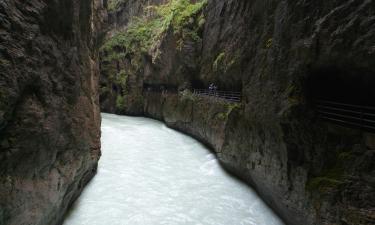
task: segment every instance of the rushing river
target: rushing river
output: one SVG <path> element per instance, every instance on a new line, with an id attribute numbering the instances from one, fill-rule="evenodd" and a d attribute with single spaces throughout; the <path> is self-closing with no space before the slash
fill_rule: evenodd
<path id="1" fill-rule="evenodd" d="M 227 174 L 220 166 L 214 155 L 205 147 L 194 139 L 168 128 L 160 122 L 144 118 L 139 118 L 102 114 L 102 155 L 96 177 L 90 182 L 74 205 L 66 219 L 64 225 L 283 225 L 280 220 L 262 201 L 253 190 L 236 179 Z"/>

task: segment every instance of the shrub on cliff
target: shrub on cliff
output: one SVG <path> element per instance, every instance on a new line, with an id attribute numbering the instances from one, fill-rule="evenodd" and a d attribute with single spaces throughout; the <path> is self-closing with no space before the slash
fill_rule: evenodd
<path id="1" fill-rule="evenodd" d="M 125 108 L 125 99 L 122 95 L 118 95 L 116 99 L 116 108 L 121 110 Z"/>
<path id="2" fill-rule="evenodd" d="M 146 8 L 146 15 L 153 15 L 134 19 L 128 27 L 126 31 L 118 32 L 106 41 L 102 48 L 102 50 L 107 52 L 105 60 L 115 60 L 123 58 L 128 55 L 134 56 L 141 54 L 148 53 L 150 49 L 156 46 L 162 38 L 164 33 L 171 29 L 177 37 L 179 44 L 186 38 L 190 38 L 194 40 L 199 39 L 198 31 L 202 26 L 204 19 L 201 11 L 208 1 L 202 0 L 192 4 L 189 0 L 172 0 L 167 3 L 159 6 L 151 6 Z"/>
<path id="3" fill-rule="evenodd" d="M 110 11 L 114 11 L 118 9 L 121 4 L 122 3 L 126 1 L 127 0 L 109 0 L 108 3 L 108 10 Z"/>

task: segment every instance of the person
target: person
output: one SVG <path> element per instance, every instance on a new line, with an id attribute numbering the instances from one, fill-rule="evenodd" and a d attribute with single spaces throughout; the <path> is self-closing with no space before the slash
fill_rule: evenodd
<path id="1" fill-rule="evenodd" d="M 214 84 L 213 89 L 214 95 L 217 96 L 217 91 L 218 87 L 215 85 Z"/>
<path id="2" fill-rule="evenodd" d="M 209 86 L 209 94 L 210 96 L 213 92 L 213 90 L 214 86 L 212 82 Z"/>

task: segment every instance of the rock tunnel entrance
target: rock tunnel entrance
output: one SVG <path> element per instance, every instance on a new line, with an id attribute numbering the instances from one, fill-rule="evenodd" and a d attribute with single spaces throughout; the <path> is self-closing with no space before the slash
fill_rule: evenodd
<path id="1" fill-rule="evenodd" d="M 358 105 L 375 106 L 374 96 L 375 98 L 375 75 L 365 71 L 355 70 L 357 71 L 344 70 L 334 67 L 327 67 L 312 71 L 309 77 L 308 83 L 310 95 L 314 100 L 324 100 L 344 103 Z"/>
<path id="2" fill-rule="evenodd" d="M 178 89 L 178 87 L 174 85 L 166 84 L 158 84 L 144 83 L 143 86 L 143 90 L 147 92 L 164 92 L 173 93 L 177 93 Z"/>
<path id="3" fill-rule="evenodd" d="M 330 122 L 342 125 L 361 129 L 375 133 L 375 74 L 368 71 L 357 69 L 346 70 L 335 67 L 324 67 L 312 71 L 307 82 L 308 84 L 308 95 L 316 111 L 320 118 Z"/>

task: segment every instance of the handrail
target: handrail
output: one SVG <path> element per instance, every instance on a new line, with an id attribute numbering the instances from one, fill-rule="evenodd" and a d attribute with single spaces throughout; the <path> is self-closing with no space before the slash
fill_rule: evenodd
<path id="1" fill-rule="evenodd" d="M 216 92 L 223 93 L 236 93 L 240 94 L 242 92 L 228 91 L 224 91 L 216 90 Z M 199 91 L 203 91 L 207 92 L 211 90 L 208 89 L 194 89 L 192 90 Z"/>
<path id="2" fill-rule="evenodd" d="M 334 119 L 327 117 L 321 117 L 324 119 L 334 122 L 342 123 L 353 126 L 360 126 L 364 128 L 368 128 L 367 129 L 375 131 L 375 126 L 362 125 L 357 123 L 345 121 L 344 120 Z"/>
<path id="3" fill-rule="evenodd" d="M 370 106 L 356 105 L 344 103 L 337 102 L 324 100 L 318 100 L 315 102 L 320 103 L 326 103 L 336 105 L 346 106 L 350 107 L 359 108 L 366 109 L 375 110 L 375 107 Z"/>
<path id="4" fill-rule="evenodd" d="M 230 101 L 237 102 L 241 102 L 242 95 L 241 92 L 227 91 L 219 91 L 204 89 L 193 89 L 193 94 L 197 95 L 201 95 L 215 97 L 223 99 Z M 143 90 L 147 92 L 166 93 L 177 93 L 177 91 L 176 90 L 160 89 L 153 88 L 150 88 Z"/>
<path id="5" fill-rule="evenodd" d="M 241 92 L 227 91 L 222 91 L 203 89 L 193 89 L 193 94 L 199 95 L 203 95 L 208 96 L 220 98 L 230 101 L 239 102 L 241 102 L 242 95 Z"/>
<path id="6" fill-rule="evenodd" d="M 366 130 L 371 132 L 375 132 L 375 107 L 369 106 L 348 104 L 346 103 L 338 102 L 323 100 L 317 100 L 316 103 L 317 112 L 320 118 L 330 122 L 336 123 L 357 128 Z"/>
<path id="7" fill-rule="evenodd" d="M 358 111 L 349 110 L 345 109 L 338 108 L 336 107 L 332 107 L 321 105 L 317 105 L 317 107 L 322 109 L 323 110 L 327 109 L 330 110 L 346 112 L 351 113 L 358 113 Z M 375 113 L 373 113 L 363 112 L 363 115 L 371 116 L 375 117 Z"/>
<path id="8" fill-rule="evenodd" d="M 367 122 L 371 123 L 375 123 L 375 120 L 371 120 L 362 118 L 360 118 L 353 116 L 344 115 L 336 113 L 327 112 L 319 110 L 317 111 L 322 114 L 327 114 L 333 116 L 342 117 L 348 119 L 358 120 Z"/>

